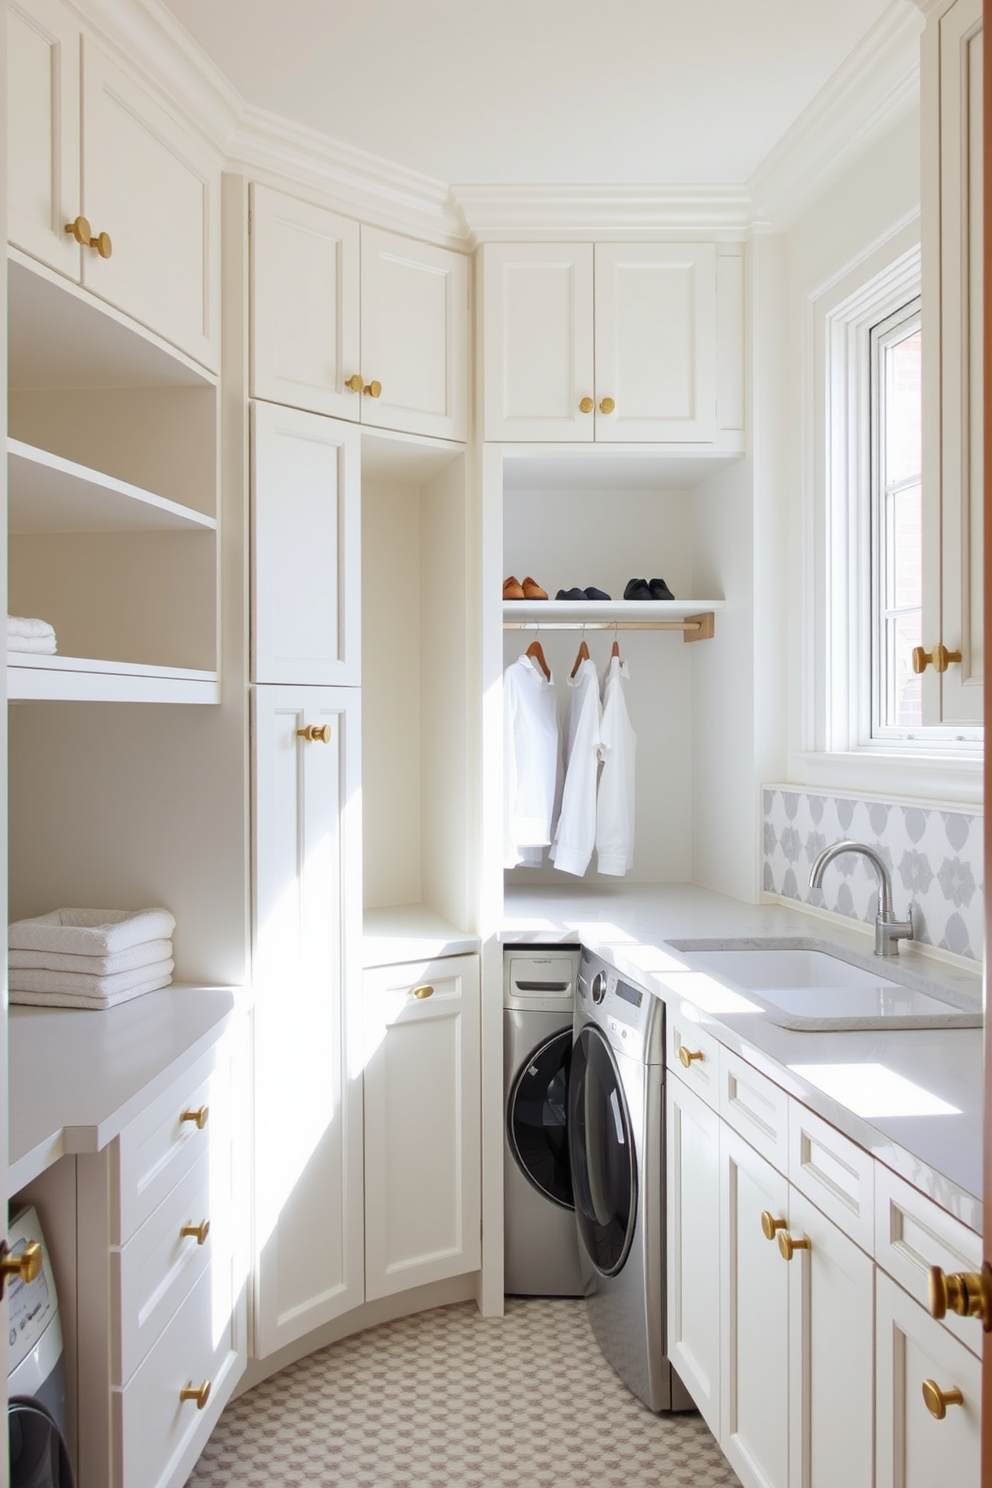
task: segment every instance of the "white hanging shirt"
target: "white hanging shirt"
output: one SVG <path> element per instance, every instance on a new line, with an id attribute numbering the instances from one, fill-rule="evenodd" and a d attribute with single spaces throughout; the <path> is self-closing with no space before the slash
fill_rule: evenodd
<path id="1" fill-rule="evenodd" d="M 635 766 L 636 736 L 631 725 L 624 692 L 629 676 L 627 666 L 616 656 L 610 662 L 604 686 L 600 749 L 603 765 L 598 791 L 596 831 L 597 867 L 602 874 L 621 876 L 633 866 L 635 810 Z"/>
<path id="2" fill-rule="evenodd" d="M 601 711 L 597 670 L 591 659 L 584 659 L 573 677 L 568 678 L 570 690 L 565 733 L 565 774 L 560 813 L 550 856 L 558 869 L 580 876 L 584 874 L 589 864 L 596 837 L 596 798 L 599 757 Z"/>
<path id="3" fill-rule="evenodd" d="M 504 734 L 504 866 L 540 862 L 543 846 L 550 844 L 560 752 L 560 742 L 556 696 L 553 681 L 546 678 L 537 661 L 523 654 L 503 674 Z"/>

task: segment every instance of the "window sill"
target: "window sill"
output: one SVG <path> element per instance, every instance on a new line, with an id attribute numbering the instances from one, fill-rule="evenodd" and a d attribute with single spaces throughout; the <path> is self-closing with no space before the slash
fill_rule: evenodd
<path id="1" fill-rule="evenodd" d="M 877 749 L 827 753 L 803 752 L 792 756 L 790 776 L 793 783 L 824 790 L 847 791 L 888 799 L 898 797 L 938 805 L 950 803 L 981 808 L 984 800 L 984 759 L 977 746 L 975 752 L 956 758 L 935 753 L 914 755 Z"/>

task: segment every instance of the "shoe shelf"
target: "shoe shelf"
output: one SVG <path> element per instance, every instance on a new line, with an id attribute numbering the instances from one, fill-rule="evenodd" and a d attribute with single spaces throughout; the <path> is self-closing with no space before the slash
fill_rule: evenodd
<path id="1" fill-rule="evenodd" d="M 725 609 L 725 600 L 689 599 L 669 601 L 541 601 L 515 600 L 503 601 L 503 630 L 593 630 L 679 630 L 687 641 L 713 638 L 714 630 L 714 611 Z"/>

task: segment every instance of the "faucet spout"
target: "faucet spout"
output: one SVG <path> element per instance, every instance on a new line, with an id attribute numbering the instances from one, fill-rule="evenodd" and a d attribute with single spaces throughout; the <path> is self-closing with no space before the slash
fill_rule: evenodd
<path id="1" fill-rule="evenodd" d="M 878 852 L 868 845 L 852 841 L 841 841 L 826 848 L 819 854 L 810 871 L 809 888 L 820 888 L 824 869 L 836 857 L 845 853 L 856 853 L 866 858 L 875 870 L 878 883 L 878 909 L 875 921 L 875 954 L 881 956 L 898 955 L 898 942 L 903 939 L 913 939 L 912 917 L 900 921 L 896 919 L 893 909 L 892 886 L 888 866 Z"/>

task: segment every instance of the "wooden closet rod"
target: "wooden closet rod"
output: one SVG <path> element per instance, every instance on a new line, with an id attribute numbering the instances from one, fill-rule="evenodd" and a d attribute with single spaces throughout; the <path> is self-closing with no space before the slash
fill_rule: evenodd
<path id="1" fill-rule="evenodd" d="M 608 620 L 580 621 L 503 621 L 503 630 L 568 630 L 647 631 L 683 631 L 686 642 L 712 638 L 714 634 L 714 615 L 712 611 L 675 620 L 641 621 Z"/>

